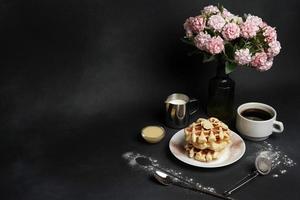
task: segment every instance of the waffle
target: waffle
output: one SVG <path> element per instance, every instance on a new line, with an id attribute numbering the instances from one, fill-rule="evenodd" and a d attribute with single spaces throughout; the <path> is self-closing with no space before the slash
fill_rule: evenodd
<path id="1" fill-rule="evenodd" d="M 184 133 L 185 131 L 186 150 L 190 157 L 192 157 L 197 160 L 204 161 L 210 161 L 218 158 L 219 152 L 226 148 L 230 142 L 230 130 L 227 125 L 216 118 L 212 117 L 208 119 L 199 118 L 196 122 L 191 124 L 189 127 L 185 128 Z"/>
<path id="2" fill-rule="evenodd" d="M 208 162 L 214 160 L 218 158 L 220 154 L 220 152 L 207 149 L 202 150 L 194 147 L 192 144 L 186 144 L 185 147 L 185 149 L 187 153 L 190 158 L 194 158 L 196 160 L 204 162 Z"/>

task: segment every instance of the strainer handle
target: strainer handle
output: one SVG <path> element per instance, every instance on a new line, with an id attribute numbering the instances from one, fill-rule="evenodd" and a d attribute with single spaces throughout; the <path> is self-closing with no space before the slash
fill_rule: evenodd
<path id="1" fill-rule="evenodd" d="M 224 192 L 223 195 L 228 196 L 230 195 L 235 191 L 241 187 L 255 178 L 259 175 L 259 172 L 256 170 L 254 171 L 250 174 L 243 178 L 243 179 L 233 186 L 234 187 Z"/>

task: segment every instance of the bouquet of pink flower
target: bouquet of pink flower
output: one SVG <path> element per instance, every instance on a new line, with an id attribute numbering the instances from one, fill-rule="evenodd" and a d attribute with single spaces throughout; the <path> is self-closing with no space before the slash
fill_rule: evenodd
<path id="1" fill-rule="evenodd" d="M 280 43 L 277 40 L 277 34 L 275 28 L 268 25 L 260 18 L 249 14 L 244 16 L 243 18 L 232 14 L 225 8 L 221 6 L 214 6 L 210 5 L 205 7 L 198 16 L 187 18 L 184 24 L 186 35 L 183 40 L 189 44 L 191 44 L 197 48 L 197 51 L 202 53 L 204 57 L 203 61 L 206 62 L 211 61 L 217 58 L 225 60 L 225 69 L 226 73 L 230 73 L 235 69 L 237 65 L 244 66 L 248 66 L 256 69 L 260 71 L 266 71 L 272 67 L 274 57 L 279 54 L 281 47 Z"/>

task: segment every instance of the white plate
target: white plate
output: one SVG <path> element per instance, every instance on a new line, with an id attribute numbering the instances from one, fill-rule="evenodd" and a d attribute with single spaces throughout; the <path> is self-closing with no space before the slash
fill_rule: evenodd
<path id="1" fill-rule="evenodd" d="M 232 131 L 231 132 L 231 139 L 232 143 L 227 147 L 223 150 L 222 154 L 218 159 L 208 162 L 202 162 L 192 159 L 194 158 L 189 158 L 185 152 L 184 146 L 185 144 L 184 133 L 184 129 L 183 129 L 174 134 L 169 143 L 169 146 L 170 150 L 175 157 L 183 162 L 197 167 L 208 168 L 214 168 L 226 166 L 231 164 L 237 161 L 244 155 L 246 148 L 245 142 L 243 140 L 239 135 Z"/>

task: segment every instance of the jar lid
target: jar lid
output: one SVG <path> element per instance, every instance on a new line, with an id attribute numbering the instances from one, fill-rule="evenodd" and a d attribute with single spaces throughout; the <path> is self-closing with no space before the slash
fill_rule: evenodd
<path id="1" fill-rule="evenodd" d="M 165 129 L 163 127 L 159 126 L 151 125 L 152 126 L 147 126 L 142 129 L 141 132 L 142 137 L 148 142 L 151 143 L 157 143 L 163 139 L 165 135 Z"/>

